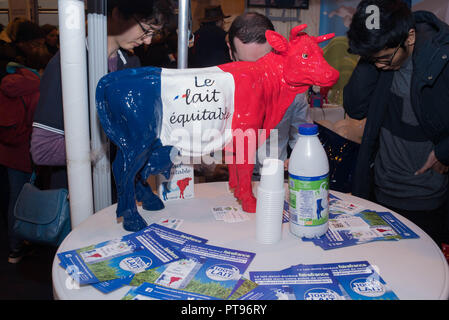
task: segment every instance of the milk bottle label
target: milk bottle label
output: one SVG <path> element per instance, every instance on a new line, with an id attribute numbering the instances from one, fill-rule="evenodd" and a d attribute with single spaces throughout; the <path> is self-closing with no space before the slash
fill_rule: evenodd
<path id="1" fill-rule="evenodd" d="M 290 222 L 302 226 L 318 226 L 328 222 L 328 214 L 329 210 L 328 205 L 329 183 L 329 175 L 327 174 L 321 176 L 311 177 L 305 177 L 289 174 L 290 207 Z"/>

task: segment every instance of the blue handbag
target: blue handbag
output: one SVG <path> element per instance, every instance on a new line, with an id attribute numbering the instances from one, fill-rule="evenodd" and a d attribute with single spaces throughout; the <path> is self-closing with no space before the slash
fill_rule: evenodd
<path id="1" fill-rule="evenodd" d="M 35 173 L 33 173 L 30 183 L 26 183 L 23 187 L 19 195 L 14 208 L 14 212 L 15 220 L 13 230 L 17 236 L 29 241 L 39 243 L 58 246 L 71 230 L 70 215 L 70 209 L 68 197 L 68 191 L 65 189 L 41 190 L 34 185 Z"/>

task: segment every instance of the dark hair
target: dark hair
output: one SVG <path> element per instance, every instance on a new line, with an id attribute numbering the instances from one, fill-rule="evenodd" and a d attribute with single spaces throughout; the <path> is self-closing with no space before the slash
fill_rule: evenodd
<path id="1" fill-rule="evenodd" d="M 268 30 L 274 30 L 274 26 L 268 17 L 259 13 L 255 12 L 247 12 L 235 18 L 229 29 L 228 33 L 229 41 L 232 52 L 235 52 L 234 38 L 236 37 L 245 44 L 250 43 L 257 43 L 262 44 L 266 42 L 265 31 Z"/>
<path id="2" fill-rule="evenodd" d="M 54 25 L 48 24 L 44 24 L 46 25 L 42 25 L 41 28 L 43 31 L 45 35 L 47 35 L 53 31 L 54 30 L 58 30 L 58 28 Z"/>
<path id="3" fill-rule="evenodd" d="M 123 17 L 123 18 L 127 20 L 135 18 L 148 24 L 155 25 L 163 25 L 172 11 L 172 6 L 171 1 L 153 0 L 108 0 L 108 7 L 107 5 L 108 16 L 112 15 L 112 9 L 117 8 Z"/>
<path id="4" fill-rule="evenodd" d="M 15 38 L 15 42 L 19 43 L 20 42 L 25 42 L 43 38 L 45 37 L 44 33 L 40 27 L 37 24 L 30 21 L 25 21 L 20 23 L 17 29 L 16 37 Z"/>
<path id="5" fill-rule="evenodd" d="M 347 35 L 349 42 L 349 52 L 364 57 L 369 57 L 382 50 L 388 48 L 394 48 L 400 45 L 403 46 L 409 34 L 409 30 L 415 28 L 415 24 L 412 12 L 406 3 L 402 0 L 362 0 L 359 4 L 351 22 Z M 373 13 L 366 10 L 369 5 L 376 5 L 379 9 L 379 28 L 367 28 L 367 22 Z"/>

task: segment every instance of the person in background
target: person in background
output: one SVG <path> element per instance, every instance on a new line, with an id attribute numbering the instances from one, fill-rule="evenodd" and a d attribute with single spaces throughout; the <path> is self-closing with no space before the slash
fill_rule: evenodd
<path id="1" fill-rule="evenodd" d="M 16 38 L 16 34 L 19 26 L 21 22 L 28 21 L 26 18 L 22 17 L 15 17 L 13 21 L 9 22 L 6 28 L 3 29 L 0 33 L 0 42 L 2 41 L 8 43 L 9 43 L 13 42 Z"/>
<path id="2" fill-rule="evenodd" d="M 12 41 L 14 39 L 17 32 L 17 28 L 21 22 L 27 21 L 23 18 L 16 18 L 8 24 L 0 33 L 0 82 L 7 74 L 6 67 L 9 62 L 15 61 L 16 55 L 16 48 Z M 0 165 L 0 214 L 6 219 L 7 216 L 9 197 L 8 172 L 6 167 Z M 5 220 L 5 225 L 7 225 L 7 221 Z"/>
<path id="3" fill-rule="evenodd" d="M 227 33 L 223 30 L 224 24 L 224 19 L 231 16 L 224 16 L 221 6 L 216 6 L 205 7 L 205 16 L 201 19 L 200 18 L 201 26 L 194 34 L 194 42 L 193 46 L 189 51 L 189 68 L 198 68 L 214 66 L 226 63 L 231 62 L 228 51 L 225 38 Z"/>
<path id="4" fill-rule="evenodd" d="M 448 243 L 448 216 L 449 115 L 449 26 L 437 18 L 433 13 L 425 11 L 411 12 L 410 8 L 402 1 L 362 0 L 358 6 L 347 34 L 351 53 L 359 55 L 360 59 L 348 83 L 344 89 L 344 109 L 352 119 L 367 119 L 353 179 L 352 193 L 356 196 L 372 200 L 400 214 L 416 224 L 432 237 L 437 244 Z M 372 22 L 367 6 L 378 6 L 380 14 L 377 28 L 367 28 L 367 23 Z"/>
<path id="5" fill-rule="evenodd" d="M 1 181 L 2 184 L 7 183 L 9 190 L 9 197 L 7 214 L 9 250 L 8 263 L 18 263 L 26 254 L 30 253 L 30 246 L 25 244 L 22 239 L 17 238 L 13 232 L 14 218 L 14 207 L 18 196 L 24 184 L 30 180 L 32 169 L 32 163 L 29 151 L 33 116 L 39 97 L 40 74 L 50 58 L 44 44 L 44 36 L 38 25 L 27 20 L 19 25 L 15 39 L 13 42 L 19 53 L 15 62 L 10 62 L 7 66 L 7 74 L 3 78 L 0 85 L 0 167 L 7 172 L 7 181 Z"/>
<path id="6" fill-rule="evenodd" d="M 52 56 L 56 54 L 56 53 L 59 49 L 59 35 L 58 28 L 55 26 L 50 24 L 46 24 L 42 26 L 41 27 L 45 35 L 45 43 L 47 48 L 49 52 Z"/>
<path id="7" fill-rule="evenodd" d="M 235 18 L 228 32 L 228 45 L 230 55 L 233 61 L 255 61 L 273 50 L 265 38 L 265 30 L 275 30 L 272 22 L 264 15 L 254 12 L 247 12 Z M 280 159 L 284 161 L 284 170 L 288 167 L 288 155 L 287 150 L 289 145 L 292 150 L 299 136 L 298 129 L 299 125 L 303 123 L 310 122 L 309 108 L 305 94 L 298 94 L 285 113 L 281 121 L 276 127 L 278 134 L 278 151 L 276 156 Z M 261 167 L 264 159 L 263 155 L 256 156 L 256 162 L 253 174 L 253 180 L 259 180 Z M 269 154 L 270 150 L 270 143 L 273 143 L 274 136 L 270 135 L 269 139 L 262 145 L 258 148 L 265 148 L 267 155 L 274 156 Z"/>
<path id="8" fill-rule="evenodd" d="M 6 66 L 10 61 L 14 61 L 17 54 L 17 50 L 15 44 L 12 42 L 15 40 L 18 27 L 21 23 L 28 20 L 21 18 L 16 18 L 10 22 L 6 28 L 0 33 L 0 81 L 6 74 Z"/>
<path id="9" fill-rule="evenodd" d="M 178 22 L 177 15 L 171 13 L 167 18 L 162 29 L 154 35 L 150 45 L 144 44 L 134 49 L 135 55 L 139 57 L 142 66 L 151 66 L 165 68 L 177 68 L 177 28 Z M 171 1 L 167 1 L 165 12 L 175 12 L 176 9 Z"/>
<path id="10" fill-rule="evenodd" d="M 50 188 L 67 187 L 68 183 L 67 179 L 63 113 L 60 59 L 59 51 L 50 61 L 43 75 L 40 88 L 41 94 L 34 118 L 31 145 L 32 158 L 37 165 L 46 166 L 50 175 L 48 182 Z M 112 72 L 128 68 L 135 68 L 141 65 L 138 57 L 128 54 L 132 49 L 140 45 L 151 43 L 153 35 L 162 28 L 166 13 L 165 1 L 111 0 L 108 3 L 107 23 L 108 27 L 107 45 L 108 63 L 108 71 Z"/>

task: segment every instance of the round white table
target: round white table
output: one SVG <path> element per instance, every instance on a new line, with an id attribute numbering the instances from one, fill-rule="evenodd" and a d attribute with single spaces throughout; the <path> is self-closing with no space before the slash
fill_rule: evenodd
<path id="1" fill-rule="evenodd" d="M 281 241 L 273 245 L 264 245 L 257 243 L 255 235 L 255 214 L 248 222 L 228 223 L 216 220 L 211 211 L 212 207 L 225 205 L 238 206 L 236 200 L 229 191 L 225 182 L 195 184 L 195 199 L 166 202 L 166 209 L 158 211 L 146 211 L 138 207 L 139 212 L 145 217 L 152 214 L 152 219 L 175 218 L 184 220 L 178 230 L 208 239 L 208 244 L 257 253 L 244 276 L 249 278 L 249 271 L 281 270 L 297 264 L 317 264 L 366 260 L 378 268 L 380 275 L 400 299 L 449 299 L 449 270 L 447 262 L 441 251 L 432 239 L 417 226 L 399 215 L 394 213 L 399 219 L 420 236 L 420 238 L 395 241 L 381 241 L 326 251 L 310 242 L 304 242 L 290 233 L 288 223 L 283 223 L 283 232 Z M 116 219 L 115 204 L 96 213 L 71 231 L 57 250 L 62 252 L 121 237 L 128 233 Z M 59 264 L 59 258 L 55 256 L 52 269 L 54 299 L 121 299 L 131 287 L 125 286 L 109 294 L 104 294 L 91 286 L 77 287 Z M 332 191 L 334 195 L 344 200 L 378 211 L 389 211 L 383 207 L 371 202 L 350 195 Z"/>

